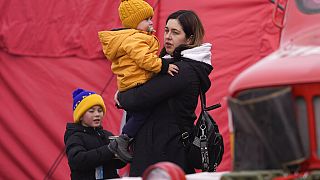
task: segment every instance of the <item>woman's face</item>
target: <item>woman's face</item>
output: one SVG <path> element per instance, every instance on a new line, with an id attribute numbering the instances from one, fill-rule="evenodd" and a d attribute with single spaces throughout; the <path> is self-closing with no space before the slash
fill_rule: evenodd
<path id="1" fill-rule="evenodd" d="M 81 124 L 86 127 L 97 127 L 101 126 L 103 115 L 104 117 L 104 113 L 102 107 L 98 105 L 96 105 L 87 110 L 81 118 Z"/>
<path id="2" fill-rule="evenodd" d="M 177 19 L 169 19 L 166 25 L 164 35 L 164 46 L 168 54 L 172 55 L 176 47 L 177 47 L 182 44 L 187 44 L 190 42 L 186 39 L 186 35 L 182 27 Z"/>

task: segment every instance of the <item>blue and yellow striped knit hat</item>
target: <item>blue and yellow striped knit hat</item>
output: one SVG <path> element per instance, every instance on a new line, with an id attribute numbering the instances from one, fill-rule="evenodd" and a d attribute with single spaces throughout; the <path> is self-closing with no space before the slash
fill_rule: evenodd
<path id="1" fill-rule="evenodd" d="M 79 88 L 73 91 L 73 114 L 74 122 L 77 123 L 78 123 L 81 116 L 89 109 L 93 106 L 98 105 L 100 105 L 105 113 L 106 112 L 106 108 L 103 100 L 102 97 L 94 92 L 85 90 L 80 88 Z"/>

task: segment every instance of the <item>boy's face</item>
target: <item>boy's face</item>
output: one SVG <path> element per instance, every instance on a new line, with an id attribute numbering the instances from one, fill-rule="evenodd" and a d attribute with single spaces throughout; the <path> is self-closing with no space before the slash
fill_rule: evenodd
<path id="1" fill-rule="evenodd" d="M 150 34 L 153 30 L 153 23 L 151 19 L 151 17 L 148 18 L 140 22 L 137 27 L 138 30 L 142 30 L 148 32 L 150 32 Z"/>
<path id="2" fill-rule="evenodd" d="M 98 105 L 96 105 L 87 110 L 84 114 L 80 119 L 82 125 L 86 127 L 97 127 L 101 126 L 103 115 L 104 117 L 104 113 L 102 107 Z"/>

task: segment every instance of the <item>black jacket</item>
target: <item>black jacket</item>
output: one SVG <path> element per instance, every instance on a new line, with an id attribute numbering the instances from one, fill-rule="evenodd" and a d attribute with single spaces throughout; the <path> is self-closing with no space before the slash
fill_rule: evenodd
<path id="1" fill-rule="evenodd" d="M 180 57 L 175 63 L 179 68 L 179 72 L 173 77 L 169 75 L 159 75 L 153 78 L 143 85 L 139 87 L 120 93 L 118 97 L 121 105 L 125 110 L 132 111 L 151 111 L 151 114 L 137 134 L 134 141 L 134 158 L 131 165 L 130 176 L 141 176 L 145 169 L 152 164 L 163 161 L 168 161 L 173 162 L 180 166 L 186 173 L 195 173 L 194 169 L 188 164 L 186 153 L 181 140 L 181 123 L 186 130 L 191 130 L 193 124 L 196 119 L 195 110 L 197 106 L 200 86 L 205 93 L 208 90 L 211 84 L 210 80 L 208 76 L 213 68 L 208 64 Z"/>
<path id="2" fill-rule="evenodd" d="M 98 128 L 85 127 L 79 124 L 72 123 L 68 123 L 65 130 L 64 140 L 66 148 L 66 152 L 71 173 L 71 180 L 95 180 L 95 167 L 103 166 L 105 179 L 110 178 L 118 178 L 119 176 L 116 170 L 125 166 L 125 163 L 124 163 L 118 159 L 115 159 L 114 154 L 110 152 L 107 146 L 109 143 L 108 137 L 113 134 L 103 129 L 102 127 Z"/>

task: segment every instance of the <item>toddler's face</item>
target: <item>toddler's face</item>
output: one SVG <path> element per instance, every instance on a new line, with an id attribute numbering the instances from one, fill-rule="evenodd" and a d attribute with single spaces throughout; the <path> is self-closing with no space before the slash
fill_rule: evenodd
<path id="1" fill-rule="evenodd" d="M 98 105 L 96 105 L 87 110 L 81 118 L 81 123 L 83 126 L 90 127 L 97 127 L 101 126 L 102 121 L 104 114 L 102 107 Z"/>
<path id="2" fill-rule="evenodd" d="M 142 30 L 148 32 L 152 32 L 153 30 L 153 23 L 151 19 L 151 17 L 148 18 L 140 22 L 137 27 L 138 30 Z"/>

